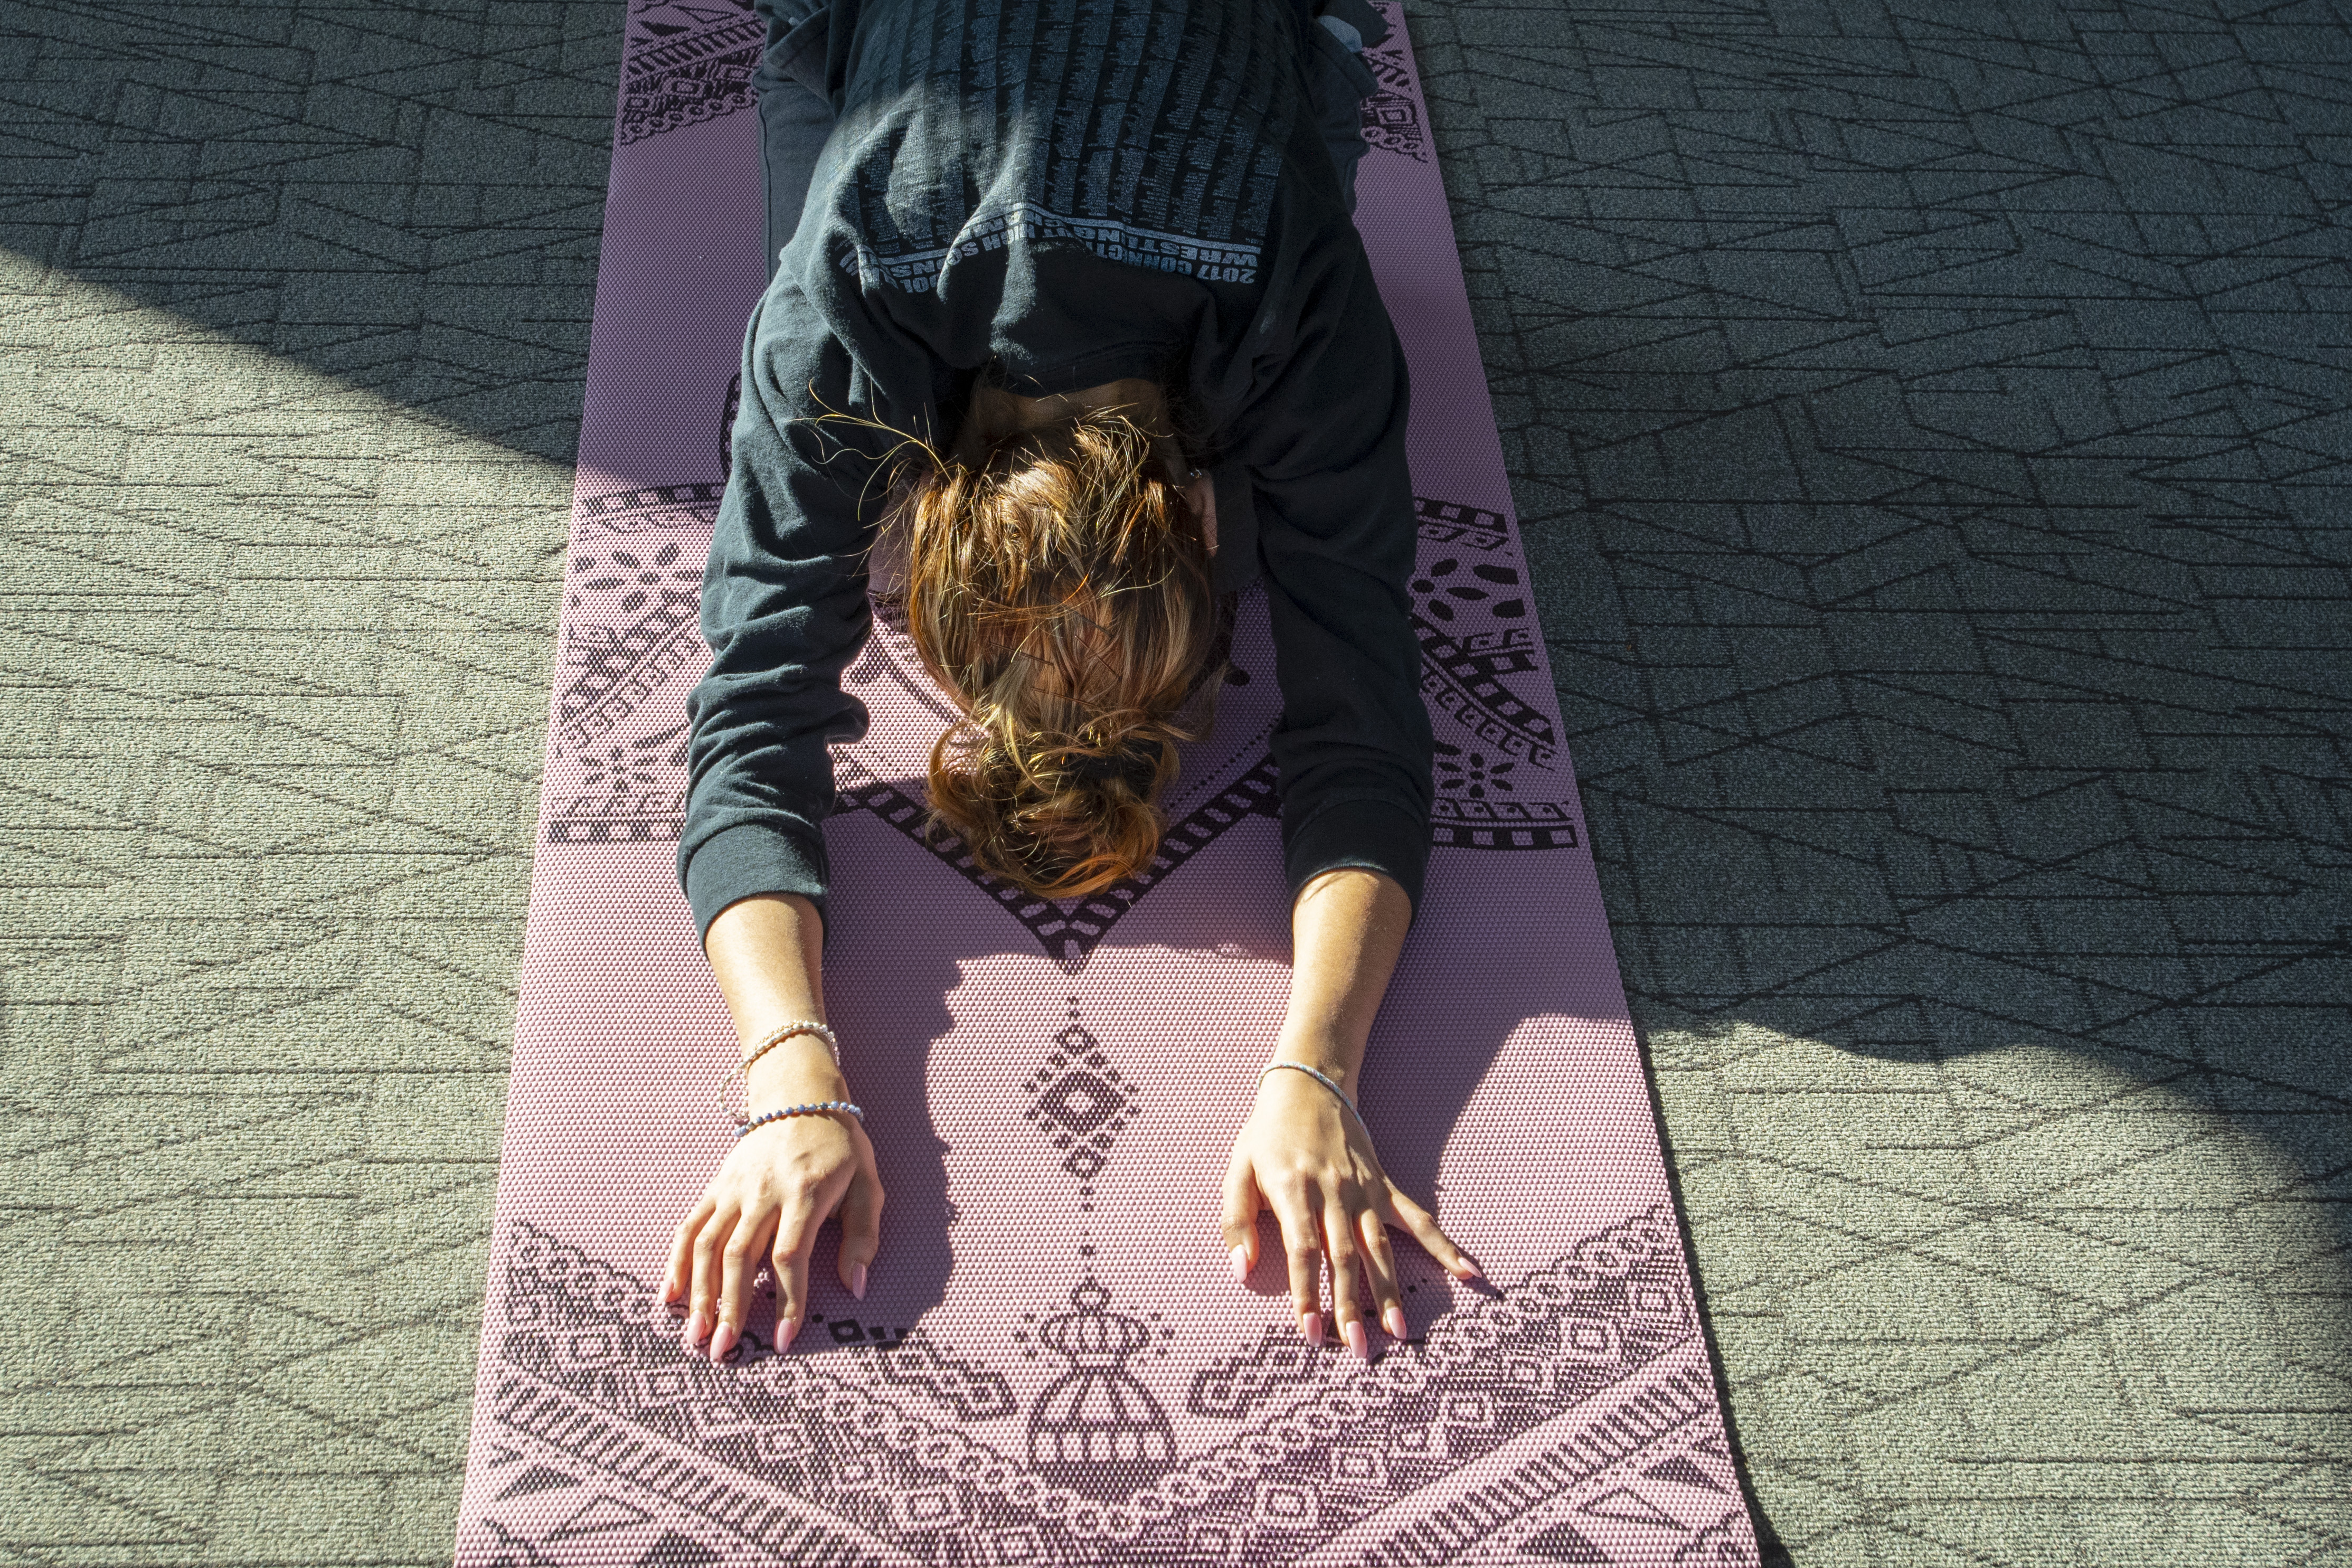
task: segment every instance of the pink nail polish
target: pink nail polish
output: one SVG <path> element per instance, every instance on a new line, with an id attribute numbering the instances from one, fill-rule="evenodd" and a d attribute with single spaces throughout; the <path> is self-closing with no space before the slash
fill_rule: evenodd
<path id="1" fill-rule="evenodd" d="M 848 1287 L 854 1299 L 862 1300 L 866 1294 L 867 1277 L 867 1267 L 861 1264 L 851 1267 Z"/>
<path id="2" fill-rule="evenodd" d="M 1484 1279 L 1485 1276 L 1480 1267 L 1475 1261 L 1465 1255 L 1462 1259 L 1467 1279 Z"/>
<path id="3" fill-rule="evenodd" d="M 1386 1331 L 1393 1339 L 1403 1340 L 1409 1338 L 1409 1326 L 1401 1307 L 1391 1306 L 1386 1311 L 1383 1317 L 1383 1324 Z"/>
<path id="4" fill-rule="evenodd" d="M 1367 1361 L 1370 1358 L 1368 1331 L 1360 1321 L 1349 1321 L 1342 1327 L 1342 1332 L 1348 1345 L 1360 1358 Z"/>
<path id="5" fill-rule="evenodd" d="M 1320 1347 L 1324 1340 L 1324 1328 L 1320 1312 L 1311 1311 L 1301 1315 L 1299 1321 L 1302 1334 L 1310 1345 Z"/>
<path id="6" fill-rule="evenodd" d="M 793 1319 L 779 1323 L 776 1350 L 780 1354 L 789 1349 L 801 1326 L 801 1320 Z"/>
<path id="7" fill-rule="evenodd" d="M 1231 1250 L 1231 1266 L 1236 1282 L 1245 1282 L 1250 1271 L 1247 1249 L 1244 1245 L 1236 1245 Z"/>

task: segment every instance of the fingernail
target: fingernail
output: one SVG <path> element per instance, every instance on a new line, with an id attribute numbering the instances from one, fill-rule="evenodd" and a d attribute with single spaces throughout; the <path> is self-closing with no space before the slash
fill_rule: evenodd
<path id="1" fill-rule="evenodd" d="M 1321 1313 L 1315 1311 L 1300 1314 L 1299 1322 L 1300 1331 L 1309 1344 L 1319 1347 L 1324 1342 L 1324 1330 Z"/>
<path id="2" fill-rule="evenodd" d="M 1343 1335 L 1349 1348 L 1361 1359 L 1370 1361 L 1370 1347 L 1368 1331 L 1361 1321 L 1349 1321 L 1342 1327 Z"/>
<path id="3" fill-rule="evenodd" d="M 1394 1339 L 1402 1340 L 1409 1338 L 1409 1329 L 1406 1318 L 1401 1307 L 1392 1305 L 1386 1310 L 1382 1319 L 1385 1331 Z"/>
<path id="4" fill-rule="evenodd" d="M 1464 1254 L 1461 1260 L 1466 1278 L 1480 1279 L 1485 1279 L 1484 1272 L 1476 1261 Z"/>
<path id="5" fill-rule="evenodd" d="M 867 1268 L 864 1264 L 852 1265 L 847 1287 L 854 1299 L 862 1300 L 866 1293 Z"/>
<path id="6" fill-rule="evenodd" d="M 782 1322 L 779 1326 L 776 1349 L 779 1355 L 789 1349 L 801 1326 L 801 1320 L 794 1318 Z"/>
<path id="7" fill-rule="evenodd" d="M 709 1349 L 709 1359 L 715 1363 L 722 1361 L 733 1347 L 740 1336 L 730 1324 L 721 1322 L 712 1333 Z"/>
<path id="8" fill-rule="evenodd" d="M 1245 1282 L 1250 1272 L 1246 1246 L 1237 1245 L 1231 1249 L 1231 1266 L 1236 1282 Z"/>
<path id="9" fill-rule="evenodd" d="M 688 1352 L 698 1352 L 708 1332 L 699 1315 L 690 1313 L 685 1320 L 682 1330 L 682 1337 Z"/>

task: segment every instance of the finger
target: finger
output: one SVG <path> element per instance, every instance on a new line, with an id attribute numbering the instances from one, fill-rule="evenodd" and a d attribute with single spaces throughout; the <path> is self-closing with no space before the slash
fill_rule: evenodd
<path id="1" fill-rule="evenodd" d="M 729 1240 L 719 1252 L 721 1273 L 717 1306 L 717 1322 L 712 1331 L 709 1354 L 715 1363 L 727 1357 L 740 1340 L 747 1311 L 749 1288 L 774 1221 L 773 1215 L 746 1215 L 740 1218 Z"/>
<path id="2" fill-rule="evenodd" d="M 683 1333 L 688 1347 L 700 1347 L 716 1328 L 715 1300 L 723 1270 L 719 1252 L 742 1217 L 736 1210 L 719 1210 L 698 1231 L 692 1249 L 693 1261 L 688 1309 Z"/>
<path id="3" fill-rule="evenodd" d="M 709 1221 L 716 1208 L 716 1202 L 706 1194 L 675 1229 L 667 1267 L 665 1272 L 662 1298 L 666 1305 L 677 1305 L 685 1294 L 690 1276 L 690 1262 L 694 1242 L 698 1230 Z"/>
<path id="4" fill-rule="evenodd" d="M 854 1299 L 864 1300 L 869 1268 L 878 1252 L 880 1217 L 886 1196 L 875 1173 L 866 1168 L 853 1177 L 840 1205 L 841 1237 L 837 1265 L 839 1279 Z"/>
<path id="5" fill-rule="evenodd" d="M 782 1215 L 771 1255 L 777 1286 L 776 1345 L 779 1353 L 787 1348 L 805 1320 L 808 1305 L 808 1276 L 811 1258 L 821 1220 L 809 1194 L 799 1194 Z"/>
<path id="6" fill-rule="evenodd" d="M 1380 1321 L 1390 1336 L 1402 1341 L 1410 1335 L 1402 1303 L 1402 1293 L 1394 1258 L 1382 1216 L 1375 1207 L 1368 1207 L 1358 1217 L 1364 1268 Z"/>
<path id="7" fill-rule="evenodd" d="M 1229 1163 L 1223 1186 L 1220 1226 L 1229 1248 L 1233 1272 L 1237 1282 L 1245 1281 L 1256 1264 L 1260 1197 L 1255 1172 L 1242 1149 L 1237 1146 Z"/>
<path id="8" fill-rule="evenodd" d="M 1323 1342 L 1324 1327 L 1318 1303 L 1322 1246 L 1319 1223 L 1309 1207 L 1305 1191 L 1298 1186 L 1287 1186 L 1268 1195 L 1276 1213 L 1287 1259 L 1292 1292 L 1300 1331 L 1310 1345 Z"/>
<path id="9" fill-rule="evenodd" d="M 1369 1360 L 1369 1337 L 1358 1302 L 1360 1292 L 1360 1274 L 1361 1248 L 1354 1219 L 1342 1199 L 1334 1196 L 1322 1215 L 1328 1246 L 1334 1317 L 1340 1337 L 1360 1358 Z"/>
<path id="10" fill-rule="evenodd" d="M 1458 1247 L 1438 1226 L 1433 1215 L 1397 1188 L 1391 1181 L 1387 1186 L 1389 1203 L 1395 1223 L 1411 1234 L 1439 1265 L 1461 1279 L 1484 1279 L 1484 1275 L 1477 1264 Z"/>

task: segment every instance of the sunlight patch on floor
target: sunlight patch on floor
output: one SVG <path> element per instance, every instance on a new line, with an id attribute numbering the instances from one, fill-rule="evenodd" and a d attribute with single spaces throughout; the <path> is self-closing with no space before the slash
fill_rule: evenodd
<path id="1" fill-rule="evenodd" d="M 0 251 L 0 479 L 9 545 L 0 574 L 0 1097 L 9 1103 L 15 1213 L 0 1286 L 18 1310 L 8 1354 L 10 1539 L 36 1554 L 105 1541 L 182 1561 L 198 1541 L 207 1560 L 446 1558 L 469 1397 L 547 712 L 572 474 L 325 374 L 24 258 Z M 332 1521 L 332 1537 L 288 1542 L 287 1519 Z"/>

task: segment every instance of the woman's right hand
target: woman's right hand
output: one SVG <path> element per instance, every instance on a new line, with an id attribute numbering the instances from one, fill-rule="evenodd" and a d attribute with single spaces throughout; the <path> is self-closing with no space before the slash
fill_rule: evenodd
<path id="1" fill-rule="evenodd" d="M 777 1288 L 776 1349 L 784 1350 L 807 1317 L 809 1268 L 817 1232 L 835 1215 L 841 1219 L 838 1275 L 853 1297 L 863 1299 L 868 1268 L 878 1251 L 878 1224 L 884 1200 L 871 1142 L 855 1117 L 837 1112 L 790 1117 L 762 1125 L 737 1139 L 700 1200 L 677 1227 L 662 1297 L 673 1309 L 685 1302 L 684 1337 L 690 1349 L 707 1343 L 710 1360 L 723 1360 L 740 1340 L 751 1288 L 763 1255 L 771 1264 Z M 821 1068 L 803 1052 L 798 1062 L 755 1063 L 748 1101 L 755 1110 L 850 1098 L 845 1082 L 818 1046 Z"/>

